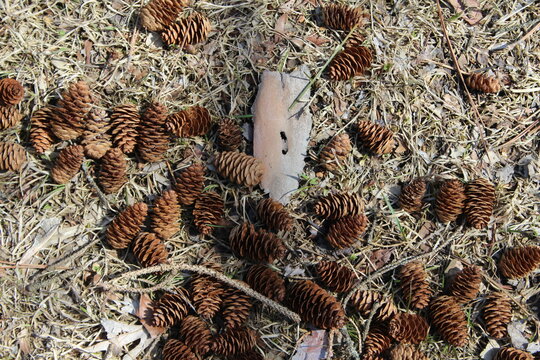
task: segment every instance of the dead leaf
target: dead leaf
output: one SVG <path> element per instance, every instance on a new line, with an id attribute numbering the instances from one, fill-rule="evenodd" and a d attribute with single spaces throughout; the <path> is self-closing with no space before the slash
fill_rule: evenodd
<path id="1" fill-rule="evenodd" d="M 87 65 L 90 64 L 91 64 L 91 51 L 93 46 L 93 42 L 89 40 L 85 40 L 84 43 L 85 61 Z"/>
<path id="2" fill-rule="evenodd" d="M 30 354 L 31 350 L 31 344 L 28 329 L 23 329 L 19 334 L 17 338 L 20 350 L 23 355 L 27 355 Z"/>
<path id="3" fill-rule="evenodd" d="M 286 25 L 288 20 L 288 14 L 282 14 L 277 20 L 274 29 L 276 33 L 274 40 L 276 43 L 280 41 L 284 38 L 285 34 Z"/>
<path id="4" fill-rule="evenodd" d="M 481 4 L 476 0 L 449 0 L 450 3 L 454 8 L 457 13 L 461 13 L 464 20 L 471 25 L 477 24 L 483 17 L 481 10 Z"/>
<path id="5" fill-rule="evenodd" d="M 316 360 L 325 359 L 329 358 L 328 353 L 328 335 L 327 331 L 323 330 L 315 330 L 303 336 L 302 341 L 297 343 L 296 351 L 294 355 L 291 360 Z"/>
<path id="6" fill-rule="evenodd" d="M 435 223 L 430 221 L 426 221 L 418 232 L 419 237 L 422 239 L 424 239 L 434 231 L 436 227 Z"/>
<path id="7" fill-rule="evenodd" d="M 380 249 L 372 252 L 370 259 L 371 266 L 373 271 L 375 271 L 381 268 L 389 262 L 393 254 L 393 249 Z"/>
<path id="8" fill-rule="evenodd" d="M 507 329 L 513 346 L 518 349 L 526 349 L 529 342 L 525 333 L 527 325 L 525 320 L 517 320 L 519 321 L 514 321 L 508 324 Z"/>
<path id="9" fill-rule="evenodd" d="M 136 315 L 138 317 L 145 328 L 151 336 L 151 338 L 155 338 L 159 336 L 165 332 L 166 328 L 164 327 L 158 327 L 152 326 L 150 322 L 152 318 L 153 308 L 153 302 L 147 294 L 142 294 L 139 299 L 138 309 Z"/>
<path id="10" fill-rule="evenodd" d="M 314 34 L 313 34 L 306 37 L 306 40 L 312 43 L 317 46 L 320 46 L 330 41 L 330 39 L 326 37 L 321 36 Z"/>

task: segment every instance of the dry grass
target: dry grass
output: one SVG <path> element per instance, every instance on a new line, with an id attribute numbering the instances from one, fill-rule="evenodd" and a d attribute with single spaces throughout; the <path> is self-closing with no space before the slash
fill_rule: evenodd
<path id="1" fill-rule="evenodd" d="M 444 268 L 452 258 L 481 265 L 487 274 L 486 288 L 500 288 L 495 262 L 504 247 L 538 242 L 540 231 L 540 176 L 538 122 L 540 115 L 540 45 L 538 33 L 509 51 L 491 53 L 487 50 L 516 39 L 538 19 L 540 5 L 530 0 L 481 1 L 487 8 L 482 24 L 471 27 L 443 5 L 449 34 L 463 71 L 487 70 L 502 79 L 505 89 L 498 95 L 472 95 L 485 126 L 480 130 L 469 103 L 458 84 L 433 1 L 360 1 L 370 18 L 364 31 L 366 42 L 374 51 L 374 66 L 361 87 L 349 82 L 332 84 L 321 78 L 314 83 L 310 106 L 314 114 L 313 152 L 332 135 L 360 118 L 391 126 L 408 150 L 376 159 L 355 149 L 340 174 L 318 179 L 309 160 L 302 186 L 289 206 L 299 221 L 296 229 L 285 238 L 292 252 L 276 265 L 281 271 L 287 266 L 306 268 L 323 258 L 337 259 L 355 268 L 362 280 L 373 262 L 373 250 L 392 250 L 391 263 L 408 256 L 421 254 L 452 238 L 451 245 L 427 258 L 434 289 L 441 290 Z M 341 35 L 320 27 L 311 1 L 230 0 L 200 1 L 193 7 L 209 16 L 215 29 L 196 55 L 163 50 L 156 35 L 137 28 L 137 13 L 143 1 L 56 1 L 4 0 L 0 6 L 0 75 L 17 77 L 28 90 L 20 109 L 26 114 L 57 98 L 63 87 L 77 79 L 86 79 L 108 108 L 128 100 L 143 104 L 155 98 L 174 110 L 190 105 L 206 106 L 216 119 L 229 115 L 247 124 L 260 73 L 265 69 L 289 71 L 306 62 L 315 74 L 333 52 Z M 103 317 L 137 325 L 136 318 L 120 310 L 136 295 L 101 293 L 93 286 L 94 277 L 110 276 L 136 267 L 130 255 L 113 251 L 101 243 L 102 229 L 126 203 L 151 200 L 170 185 L 168 166 L 130 166 L 130 183 L 119 193 L 100 200 L 91 181 L 93 162 L 86 162 L 88 177 L 82 172 L 67 186 L 53 185 L 47 172 L 54 155 L 34 156 L 20 174 L 0 173 L 0 299 L 0 359 L 46 359 L 100 358 L 102 354 L 84 354 L 78 350 L 105 338 L 100 322 Z M 494 219 L 488 230 L 473 230 L 460 225 L 444 225 L 434 222 L 432 210 L 427 207 L 417 218 L 391 208 L 399 185 L 419 175 L 435 180 L 453 175 L 466 180 L 482 175 L 497 184 L 497 203 Z M 371 225 L 364 241 L 350 251 L 337 253 L 328 250 L 317 238 L 309 237 L 318 221 L 308 211 L 308 203 L 317 196 L 336 189 L 358 191 L 365 197 Z M 228 275 L 241 276 L 243 263 L 228 254 L 223 237 L 198 238 L 187 219 L 181 232 L 168 243 L 173 261 L 190 263 L 218 251 Z M 262 309 L 249 322 L 262 333 L 267 352 L 286 360 L 306 330 Z M 470 343 L 463 349 L 451 348 L 434 337 L 422 345 L 432 359 L 476 359 L 488 340 L 477 321 L 480 299 L 467 308 L 473 324 Z M 226 199 L 230 223 L 249 219 L 255 221 L 254 204 L 263 194 L 258 190 L 250 194 L 209 172 L 209 181 Z M 528 319 L 528 333 L 533 339 L 538 333 L 538 276 L 517 283 L 515 319 Z M 214 150 L 212 137 L 178 140 L 166 154 L 173 170 L 181 168 L 196 158 L 208 159 Z M 392 271 L 366 284 L 369 288 L 395 294 L 396 288 Z M 0 133 L 0 140 L 16 140 L 28 146 L 28 116 L 21 127 Z M 354 341 L 363 331 L 363 320 L 353 316 L 347 327 Z M 161 339 L 141 358 L 151 358 L 161 348 Z M 284 33 L 275 32 L 275 23 L 286 14 Z M 317 47 L 308 37 L 325 37 L 331 40 Z M 153 277 L 132 286 L 154 285 L 160 278 Z M 11 268 L 23 259 L 28 268 Z M 336 337 L 336 355 L 344 352 Z M 483 130 L 488 154 L 480 142 Z M 62 259 L 81 248 L 80 255 Z M 92 49 L 85 54 L 85 41 Z"/>

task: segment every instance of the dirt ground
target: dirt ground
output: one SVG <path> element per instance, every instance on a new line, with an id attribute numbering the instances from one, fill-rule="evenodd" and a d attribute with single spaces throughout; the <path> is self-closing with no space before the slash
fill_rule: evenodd
<path id="1" fill-rule="evenodd" d="M 540 31 L 515 44 L 538 20 L 540 4 L 532 0 L 480 0 L 483 18 L 473 27 L 444 0 L 442 7 L 447 30 L 462 72 L 482 71 L 499 78 L 503 88 L 499 95 L 472 94 L 472 105 L 459 83 L 438 16 L 436 2 L 422 0 L 348 1 L 366 10 L 366 26 L 360 31 L 373 54 L 373 66 L 363 79 L 332 84 L 323 76 L 312 83 L 310 106 L 314 120 L 311 156 L 338 131 L 354 131 L 353 122 L 366 119 L 392 128 L 401 143 L 398 152 L 380 157 L 370 156 L 356 146 L 339 173 L 317 176 L 313 158 L 308 156 L 300 188 L 288 206 L 298 223 L 293 231 L 283 235 L 290 251 L 286 258 L 275 263 L 275 269 L 290 278 L 313 278 L 313 264 L 329 258 L 353 268 L 361 281 L 384 265 L 390 269 L 365 281 L 365 287 L 393 296 L 402 311 L 407 306 L 400 298 L 394 268 L 412 256 L 423 255 L 434 293 L 442 292 L 447 266 L 459 262 L 481 265 L 485 275 L 480 297 L 466 307 L 470 339 L 464 349 L 449 346 L 433 333 L 420 346 L 431 359 L 478 359 L 485 348 L 511 344 L 509 339 L 490 341 L 479 318 L 483 297 L 489 290 L 506 289 L 514 301 L 514 319 L 526 321 L 522 333 L 529 342 L 538 342 L 540 305 L 538 273 L 515 283 L 501 282 L 495 265 L 504 247 L 538 243 L 540 234 L 540 122 Z M 229 116 L 250 127 L 251 108 L 263 70 L 291 71 L 306 63 L 314 74 L 321 69 L 342 40 L 343 33 L 322 28 L 317 0 L 227 0 L 197 1 L 186 11 L 200 11 L 210 19 L 213 29 L 208 40 L 192 54 L 163 48 L 158 34 L 145 31 L 138 24 L 138 12 L 144 1 L 103 0 L 54 1 L 4 0 L 0 3 L 0 77 L 15 77 L 25 86 L 26 94 L 19 108 L 26 116 L 21 125 L 0 133 L 0 141 L 17 141 L 29 149 L 29 162 L 19 174 L 0 172 L 0 359 L 80 359 L 121 358 L 136 342 L 115 353 L 83 351 L 107 339 L 103 319 L 135 326 L 141 322 L 129 311 L 138 294 L 99 291 L 96 283 L 138 267 L 131 254 L 112 250 L 103 243 L 103 230 L 119 210 L 136 201 L 150 202 L 170 185 L 170 173 L 200 159 L 207 162 L 215 151 L 215 130 L 207 136 L 174 141 L 166 154 L 167 162 L 141 166 L 132 158 L 129 167 L 129 183 L 117 194 L 100 197 L 93 179 L 94 162 L 87 160 L 78 176 L 65 186 L 52 183 L 48 172 L 57 150 L 37 156 L 28 143 L 29 115 L 59 96 L 62 90 L 75 80 L 87 80 L 106 109 L 128 101 L 143 105 L 154 99 L 163 102 L 172 112 L 194 104 L 207 107 L 215 120 Z M 497 202 L 489 228 L 477 231 L 461 223 L 445 225 L 436 221 L 431 205 L 436 187 L 430 185 L 423 211 L 413 217 L 394 206 L 402 184 L 423 175 L 433 184 L 452 176 L 467 181 L 482 176 L 496 184 Z M 310 211 L 310 204 L 320 195 L 339 190 L 355 191 L 363 195 L 370 224 L 363 240 L 347 251 L 333 252 L 316 233 L 319 220 Z M 166 243 L 173 263 L 195 264 L 203 258 L 218 257 L 229 277 L 242 278 L 245 263 L 229 254 L 222 228 L 214 236 L 198 237 L 187 210 L 180 232 Z M 292 323 L 270 309 L 258 305 L 248 323 L 260 332 L 263 340 L 261 349 L 269 359 L 289 359 L 309 325 Z M 207 185 L 224 196 L 228 224 L 254 218 L 254 205 L 265 194 L 258 188 L 250 192 L 225 180 L 209 170 Z M 365 319 L 353 314 L 344 332 L 335 333 L 333 350 L 335 359 L 360 351 Z M 160 358 L 160 350 L 168 335 L 154 340 L 137 358 Z M 160 275 L 122 283 L 140 289 L 160 283 Z M 180 285 L 191 275 L 178 272 L 173 282 Z M 508 43 L 501 51 L 491 51 Z"/>

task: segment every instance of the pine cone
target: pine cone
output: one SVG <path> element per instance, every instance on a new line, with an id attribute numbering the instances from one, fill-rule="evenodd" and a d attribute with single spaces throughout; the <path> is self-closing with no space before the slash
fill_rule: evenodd
<path id="1" fill-rule="evenodd" d="M 478 294 L 480 285 L 482 281 L 482 270 L 477 266 L 473 265 L 465 268 L 461 271 L 457 273 L 453 281 L 450 286 L 449 293 L 455 298 L 456 302 L 463 304 L 468 302 L 476 298 Z"/>
<path id="2" fill-rule="evenodd" d="M 319 216 L 325 219 L 333 220 L 342 218 L 349 215 L 359 215 L 363 214 L 364 208 L 364 203 L 359 194 L 353 193 L 337 193 L 335 194 L 331 194 L 321 198 L 319 200 L 314 207 L 314 212 Z"/>
<path id="3" fill-rule="evenodd" d="M 219 124 L 217 140 L 222 150 L 227 151 L 234 151 L 238 150 L 241 146 L 243 142 L 243 130 L 234 120 L 229 118 L 226 118 L 221 120 Z"/>
<path id="4" fill-rule="evenodd" d="M 142 27 L 149 31 L 159 31 L 163 30 L 175 20 L 181 12 L 183 7 L 187 6 L 190 2 L 187 0 L 152 0 L 144 6 L 140 12 L 140 19 Z"/>
<path id="5" fill-rule="evenodd" d="M 349 38 L 345 44 L 346 49 L 347 48 L 352 47 L 361 47 L 365 40 L 365 36 L 356 29 L 349 37 Z"/>
<path id="6" fill-rule="evenodd" d="M 112 144 L 110 140 L 110 137 L 107 133 L 110 127 L 109 118 L 106 112 L 100 109 L 95 108 L 90 111 L 87 119 L 86 126 L 81 143 L 84 147 L 85 155 L 90 158 L 95 159 L 99 159 L 104 156 L 106 152 L 110 149 Z"/>
<path id="7" fill-rule="evenodd" d="M 536 246 L 526 246 L 524 247 L 518 247 L 506 250 L 499 261 L 498 266 L 500 272 L 505 278 L 514 279 L 521 278 L 526 276 L 540 266 L 540 247 Z"/>
<path id="8" fill-rule="evenodd" d="M 385 298 L 381 293 L 372 291 L 360 290 L 355 292 L 350 299 L 350 303 L 354 310 L 358 311 L 361 315 L 365 317 L 369 316 L 375 304 L 380 302 L 380 305 L 374 315 L 375 320 L 384 321 L 391 319 L 398 312 L 394 303 L 390 297 Z"/>
<path id="9" fill-rule="evenodd" d="M 8 142 L 0 142 L 0 171 L 9 171 L 18 172 L 27 161 L 26 150 L 20 145 L 16 143 Z"/>
<path id="10" fill-rule="evenodd" d="M 207 276 L 196 275 L 192 277 L 191 286 L 191 290 L 193 303 L 197 313 L 203 318 L 209 320 L 211 319 L 216 315 L 220 308 L 222 303 L 222 297 L 224 293 L 224 289 L 221 283 L 218 282 L 212 278 Z M 216 264 L 205 264 L 203 265 L 217 271 L 222 271 Z"/>
<path id="11" fill-rule="evenodd" d="M 249 316 L 252 305 L 251 298 L 242 291 L 232 288 L 227 288 L 223 294 L 222 311 L 222 316 L 224 324 L 226 328 L 238 328 L 245 324 Z"/>
<path id="12" fill-rule="evenodd" d="M 346 48 L 335 56 L 330 63 L 328 70 L 328 75 L 331 81 L 343 81 L 348 80 L 356 76 L 361 75 L 371 66 L 372 58 L 372 53 L 368 48 L 361 46 L 356 47 L 348 47 Z"/>
<path id="13" fill-rule="evenodd" d="M 248 285 L 256 291 L 277 302 L 282 302 L 284 299 L 286 290 L 283 278 L 276 272 L 264 265 L 252 265 L 249 269 L 246 275 L 245 280 Z"/>
<path id="14" fill-rule="evenodd" d="M 413 213 L 421 210 L 423 202 L 423 198 L 425 194 L 427 185 L 423 178 L 416 178 L 407 185 L 402 188 L 402 191 L 398 199 L 400 208 L 409 213 Z"/>
<path id="15" fill-rule="evenodd" d="M 333 138 L 321 151 L 319 155 L 319 162 L 324 169 L 331 172 L 337 171 L 343 165 L 346 160 L 347 156 L 352 150 L 352 148 L 349 136 L 347 133 L 342 133 Z"/>
<path id="16" fill-rule="evenodd" d="M 286 302 L 291 310 L 299 314 L 303 321 L 308 322 L 320 329 L 336 329 L 340 328 L 345 324 L 346 320 L 344 309 L 334 296 L 331 295 L 312 281 L 308 280 L 301 280 L 291 284 L 287 287 Z"/>
<path id="17" fill-rule="evenodd" d="M 19 123 L 22 118 L 22 116 L 16 107 L 12 106 L 0 106 L 0 130 L 4 130 L 15 126 Z"/>
<path id="18" fill-rule="evenodd" d="M 214 338 L 213 348 L 212 350 L 218 355 L 229 356 L 244 353 L 252 349 L 257 344 L 259 337 L 255 331 L 246 327 L 227 329 L 219 335 Z"/>
<path id="19" fill-rule="evenodd" d="M 323 20 L 326 26 L 327 27 L 332 29 L 348 31 L 352 30 L 356 26 L 361 25 L 363 19 L 362 14 L 359 8 L 355 8 L 344 5 L 338 4 L 330 4 L 325 6 L 322 10 Z"/>
<path id="20" fill-rule="evenodd" d="M 525 351 L 519 350 L 515 348 L 509 347 L 503 347 L 505 348 L 500 348 L 493 359 L 494 360 L 534 360 L 534 359 L 533 355 Z"/>
<path id="21" fill-rule="evenodd" d="M 163 242 L 154 233 L 140 232 L 134 240 L 132 250 L 142 267 L 149 267 L 167 262 L 168 253 Z"/>
<path id="22" fill-rule="evenodd" d="M 153 103 L 144 111 L 139 129 L 139 136 L 137 139 L 137 151 L 141 159 L 146 162 L 156 162 L 163 159 L 163 155 L 168 148 L 168 135 L 165 128 L 165 124 L 167 117 L 167 108 L 163 105 L 159 103 Z"/>
<path id="23" fill-rule="evenodd" d="M 124 211 L 117 215 L 108 227 L 106 231 L 106 238 L 109 245 L 115 249 L 124 249 L 130 246 L 131 242 L 140 231 L 143 224 L 147 216 L 148 208 L 146 204 L 142 202 L 139 202 L 127 207 Z"/>
<path id="24" fill-rule="evenodd" d="M 168 131 L 179 137 L 183 137 L 202 136 L 209 132 L 212 126 L 212 121 L 209 113 L 206 108 L 199 106 L 194 106 L 172 114 L 167 117 L 166 127 Z"/>
<path id="25" fill-rule="evenodd" d="M 388 153 L 392 152 L 394 145 L 393 132 L 386 127 L 366 121 L 359 121 L 357 124 L 357 129 L 358 135 L 364 147 L 371 152 L 378 155 L 388 154 Z"/>
<path id="26" fill-rule="evenodd" d="M 174 339 L 169 339 L 166 343 L 163 349 L 163 357 L 162 355 L 163 360 L 200 360 L 182 341 Z"/>
<path id="27" fill-rule="evenodd" d="M 428 305 L 432 293 L 430 289 L 428 281 L 426 279 L 426 273 L 422 264 L 418 262 L 409 262 L 400 269 L 399 277 L 401 282 L 400 284 L 401 290 L 406 301 L 412 307 L 418 309 L 423 309 Z"/>
<path id="28" fill-rule="evenodd" d="M 467 328 L 467 323 L 465 314 L 453 297 L 444 295 L 431 300 L 430 309 L 431 323 L 436 329 L 444 340 L 453 345 L 458 347 L 462 347 L 466 345 L 468 339 Z"/>
<path id="29" fill-rule="evenodd" d="M 414 347 L 402 344 L 399 344 L 390 350 L 390 355 L 389 359 L 392 360 L 430 360 L 427 356 L 418 349 L 414 348 Z"/>
<path id="30" fill-rule="evenodd" d="M 474 73 L 465 78 L 465 82 L 468 88 L 478 91 L 486 93 L 498 93 L 501 89 L 500 83 L 495 77 L 491 77 L 484 74 Z"/>
<path id="31" fill-rule="evenodd" d="M 137 143 L 138 133 L 138 129 L 141 119 L 137 106 L 134 104 L 124 104 L 115 107 L 112 111 L 110 118 L 111 120 L 111 132 L 114 147 L 120 148 L 126 155 L 133 152 Z"/>
<path id="32" fill-rule="evenodd" d="M 119 148 L 112 148 L 106 152 L 104 156 L 101 159 L 101 168 L 99 172 L 99 183 L 103 191 L 107 194 L 111 194 L 116 192 L 128 181 L 126 171 L 127 173 L 127 164 L 124 153 Z"/>
<path id="33" fill-rule="evenodd" d="M 266 262 L 271 263 L 276 259 L 282 258 L 285 256 L 286 250 L 282 240 L 275 235 L 262 229 L 258 230 L 250 223 L 243 223 L 243 224 L 236 226 L 231 232 L 229 236 L 229 246 L 236 256 L 248 259 L 255 262 Z"/>
<path id="34" fill-rule="evenodd" d="M 282 204 L 270 198 L 265 198 L 267 199 L 260 200 L 257 206 L 257 213 L 259 218 L 264 224 L 267 228 L 273 231 L 289 231 L 292 227 L 293 223 L 293 219 L 289 213 Z"/>
<path id="35" fill-rule="evenodd" d="M 249 187 L 255 186 L 261 182 L 263 173 L 263 166 L 260 160 L 246 154 L 237 152 L 221 152 L 216 155 L 214 164 L 218 173 L 222 176 L 237 184 Z"/>
<path id="36" fill-rule="evenodd" d="M 151 326 L 163 327 L 167 328 L 176 324 L 186 317 L 189 311 L 189 302 L 188 293 L 182 286 L 175 289 L 179 294 L 165 293 L 153 306 Z"/>
<path id="37" fill-rule="evenodd" d="M 207 235 L 213 232 L 215 227 L 221 224 L 223 220 L 224 210 L 224 204 L 223 200 L 219 194 L 210 191 L 201 194 L 196 201 L 193 212 L 195 226 L 202 235 Z"/>
<path id="38" fill-rule="evenodd" d="M 33 113 L 30 121 L 31 125 L 30 132 L 30 141 L 38 154 L 42 154 L 46 151 L 56 142 L 56 138 L 51 129 L 51 123 L 53 116 L 54 108 L 51 106 L 46 106 Z"/>
<path id="39" fill-rule="evenodd" d="M 59 184 L 64 184 L 68 182 L 76 175 L 80 168 L 84 159 L 84 148 L 79 145 L 71 145 L 61 150 L 51 170 L 51 176 L 54 181 Z"/>
<path id="40" fill-rule="evenodd" d="M 177 197 L 177 193 L 173 190 L 168 190 L 163 193 L 162 196 L 155 201 L 153 212 L 150 217 L 152 231 L 159 235 L 163 239 L 167 239 L 171 237 L 179 231 L 180 209 Z"/>
<path id="41" fill-rule="evenodd" d="M 486 297 L 483 313 L 484 321 L 489 335 L 496 339 L 501 339 L 508 336 L 507 327 L 512 318 L 512 308 L 510 299 L 503 292 L 493 292 Z"/>
<path id="42" fill-rule="evenodd" d="M 490 182 L 483 178 L 479 178 L 467 184 L 465 188 L 466 199 L 464 211 L 468 223 L 472 226 L 477 229 L 485 228 L 488 224 L 492 213 L 495 201 L 495 188 Z"/>
<path id="43" fill-rule="evenodd" d="M 337 249 L 343 249 L 352 246 L 361 236 L 365 231 L 369 222 L 367 218 L 363 213 L 359 215 L 351 215 L 341 218 L 330 224 L 326 239 L 331 246 Z"/>
<path id="44" fill-rule="evenodd" d="M 5 78 L 0 80 L 0 106 L 12 106 L 16 105 L 21 101 L 24 96 L 25 90 L 21 83 L 15 79 L 9 78 Z"/>
<path id="45" fill-rule="evenodd" d="M 209 352 L 212 345 L 213 340 L 211 331 L 203 320 L 196 316 L 188 316 L 182 320 L 179 331 L 180 339 L 191 349 L 197 354 L 204 355 Z"/>
<path id="46" fill-rule="evenodd" d="M 429 326 L 425 319 L 421 315 L 406 313 L 397 314 L 390 322 L 389 329 L 389 333 L 397 342 L 412 344 L 418 344 L 427 337 Z"/>
<path id="47" fill-rule="evenodd" d="M 383 323 L 377 322 L 379 323 L 372 323 L 364 342 L 364 359 L 371 359 L 375 358 L 381 355 L 385 351 L 390 348 L 392 343 L 392 339 L 388 333 L 388 327 Z"/>
<path id="48" fill-rule="evenodd" d="M 460 180 L 456 179 L 452 179 L 450 180 L 446 180 L 442 185 L 436 197 L 435 204 L 435 211 L 440 221 L 445 223 L 455 221 L 458 216 L 462 214 L 464 209 L 466 196 L 465 195 L 465 188 Z"/>
<path id="49" fill-rule="evenodd" d="M 54 110 L 51 124 L 51 128 L 54 134 L 61 140 L 70 140 L 75 139 L 82 135 L 85 129 L 86 120 L 89 112 L 94 101 L 94 97 L 86 82 L 80 81 L 71 85 L 68 90 L 64 91 L 62 95 L 62 99 L 58 101 L 58 107 Z"/>
<path id="50" fill-rule="evenodd" d="M 196 163 L 186 168 L 176 176 L 175 191 L 177 191 L 179 203 L 186 206 L 193 204 L 200 195 L 204 186 L 205 167 L 201 163 Z"/>
<path id="51" fill-rule="evenodd" d="M 227 360 L 265 360 L 265 357 L 258 352 L 252 349 L 246 352 L 239 354 L 236 355 L 232 357 L 228 357 Z"/>
<path id="52" fill-rule="evenodd" d="M 357 279 L 353 271 L 346 267 L 340 265 L 334 261 L 320 261 L 317 266 L 317 272 L 323 284 L 327 287 L 332 291 L 341 293 L 342 292 L 348 292 L 352 287 Z"/>
<path id="53" fill-rule="evenodd" d="M 211 25 L 208 19 L 200 13 L 196 13 L 169 25 L 161 34 L 164 43 L 169 46 L 174 45 L 178 46 L 181 48 L 185 48 L 189 45 L 193 45 L 202 42 L 206 40 L 211 29 Z"/>

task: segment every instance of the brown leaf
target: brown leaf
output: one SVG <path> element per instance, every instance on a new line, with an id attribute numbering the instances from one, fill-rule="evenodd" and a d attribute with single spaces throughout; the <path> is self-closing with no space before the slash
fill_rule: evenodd
<path id="1" fill-rule="evenodd" d="M 277 20 L 274 29 L 276 33 L 274 40 L 276 43 L 283 39 L 285 35 L 285 31 L 288 19 L 288 14 L 282 14 Z"/>
<path id="2" fill-rule="evenodd" d="M 315 34 L 313 34 L 306 37 L 306 40 L 312 43 L 317 46 L 320 46 L 330 41 L 330 39 L 326 37 L 317 35 Z"/>
<path id="3" fill-rule="evenodd" d="M 89 40 L 85 40 L 84 45 L 85 56 L 86 62 L 87 65 L 91 63 L 91 51 L 93 46 L 93 42 Z"/>
<path id="4" fill-rule="evenodd" d="M 389 262 L 393 254 L 393 249 L 380 249 L 372 252 L 370 259 L 372 270 L 375 271 L 381 268 Z"/>
<path id="5" fill-rule="evenodd" d="M 450 3 L 454 8 L 456 12 L 461 13 L 464 20 L 471 25 L 477 24 L 483 17 L 481 10 L 481 4 L 476 0 L 449 0 Z"/>
<path id="6" fill-rule="evenodd" d="M 139 306 L 136 315 L 139 319 L 152 338 L 156 338 L 162 334 L 166 331 L 166 327 L 156 327 L 150 325 L 150 321 L 152 317 L 153 307 L 153 302 L 147 294 L 141 294 L 139 301 Z"/>

